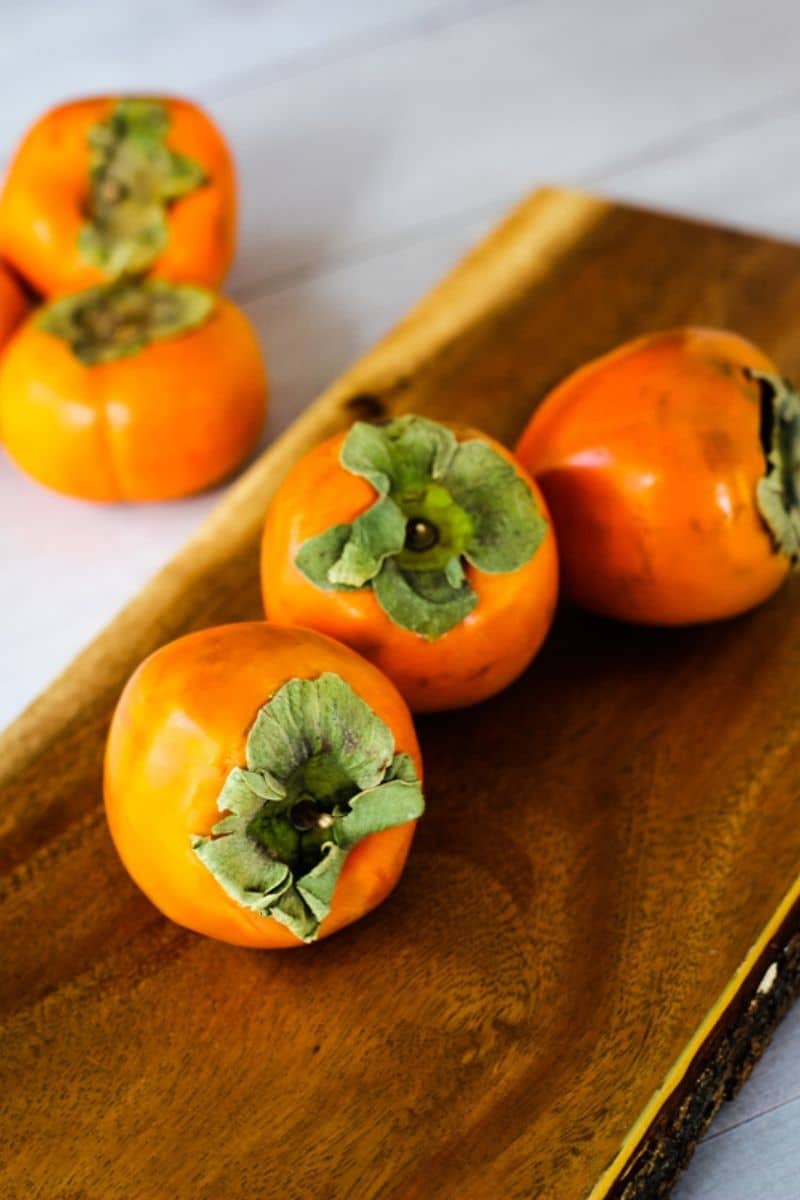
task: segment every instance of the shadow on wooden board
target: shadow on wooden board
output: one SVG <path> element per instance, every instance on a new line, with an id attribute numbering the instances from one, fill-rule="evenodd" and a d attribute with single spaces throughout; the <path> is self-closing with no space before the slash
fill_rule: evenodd
<path id="1" fill-rule="evenodd" d="M 190 628 L 258 615 L 257 548 L 263 510 L 282 475 L 306 448 L 353 419 L 412 411 L 467 421 L 511 442 L 544 392 L 578 363 L 641 331 L 688 322 L 728 326 L 761 342 L 788 374 L 800 375 L 800 249 L 551 189 L 526 202 L 384 341 L 332 387 L 232 489 L 198 535 L 4 736 L 1 751 L 3 900 L 0 1085 L 8 1144 L 0 1169 L 2 1196 L 94 1200 L 134 1196 L 236 1200 L 253 1197 L 502 1200 L 652 1197 L 669 1186 L 716 1107 L 746 1075 L 799 984 L 800 596 L 793 582 L 758 612 L 715 627 L 676 631 L 630 629 L 564 611 L 544 652 L 514 688 L 476 709 L 420 721 L 430 802 L 403 883 L 381 911 L 310 950 L 276 954 L 240 951 L 187 933 L 163 920 L 127 879 L 110 845 L 100 806 L 101 754 L 110 712 L 124 679 L 145 652 Z"/>

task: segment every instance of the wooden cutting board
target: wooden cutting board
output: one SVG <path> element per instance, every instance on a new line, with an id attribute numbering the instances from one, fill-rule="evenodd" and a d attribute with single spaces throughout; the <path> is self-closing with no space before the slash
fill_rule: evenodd
<path id="1" fill-rule="evenodd" d="M 309 949 L 275 954 L 239 950 L 186 933 L 161 917 L 127 879 L 111 846 L 101 809 L 101 758 L 110 712 L 125 678 L 145 653 L 189 628 L 258 616 L 257 547 L 263 510 L 284 472 L 310 445 L 353 420 L 409 411 L 466 420 L 511 443 L 546 390 L 583 361 L 642 331 L 691 321 L 730 327 L 761 342 L 786 372 L 800 378 L 800 248 L 548 190 L 525 203 L 379 346 L 345 375 L 233 488 L 194 539 L 0 741 L 3 884 L 0 1091 L 5 1152 L 0 1157 L 3 1200 L 373 1200 L 563 1200 L 654 1197 L 669 1186 L 716 1107 L 746 1074 L 800 983 L 800 592 L 793 582 L 759 612 L 714 627 L 667 631 L 629 628 L 564 611 L 543 653 L 520 682 L 483 707 L 420 721 L 429 805 L 401 886 L 383 908 L 348 931 Z"/>

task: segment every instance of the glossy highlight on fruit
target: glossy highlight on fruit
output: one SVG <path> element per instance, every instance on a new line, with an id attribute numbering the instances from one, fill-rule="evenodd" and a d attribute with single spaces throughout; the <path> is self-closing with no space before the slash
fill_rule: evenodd
<path id="1" fill-rule="evenodd" d="M 767 356 L 745 339 L 730 332 L 688 327 L 654 334 L 631 341 L 576 371 L 547 396 L 536 411 L 517 445 L 518 460 L 533 474 L 547 499 L 558 536 L 564 594 L 581 606 L 618 619 L 649 624 L 679 625 L 731 617 L 761 603 L 780 586 L 800 551 L 798 504 L 800 402 Z"/>
<path id="2" fill-rule="evenodd" d="M 503 446 L 478 431 L 449 427 L 409 414 L 378 426 L 361 422 L 313 449 L 290 472 L 276 493 L 266 519 L 262 543 L 262 589 L 267 616 L 316 628 L 353 646 L 392 678 L 415 711 L 430 711 L 473 704 L 504 688 L 526 668 L 547 635 L 557 597 L 557 554 L 547 510 L 536 487 Z"/>
<path id="3" fill-rule="evenodd" d="M 183 637 L 154 652 L 130 678 L 114 714 L 105 758 L 105 803 L 111 833 L 122 861 L 136 883 L 166 916 L 194 931 L 238 945 L 262 948 L 294 947 L 327 936 L 362 916 L 384 900 L 400 877 L 422 807 L 420 754 L 409 710 L 393 685 L 377 669 L 347 648 L 313 631 L 253 622 L 207 629 Z"/>

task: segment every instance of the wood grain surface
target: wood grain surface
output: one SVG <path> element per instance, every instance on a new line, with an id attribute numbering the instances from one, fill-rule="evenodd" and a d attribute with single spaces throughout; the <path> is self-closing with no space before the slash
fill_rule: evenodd
<path id="1" fill-rule="evenodd" d="M 635 630 L 564 611 L 542 655 L 519 683 L 485 706 L 420 721 L 429 805 L 403 883 L 383 908 L 350 930 L 308 950 L 276 954 L 241 951 L 188 934 L 162 919 L 127 879 L 111 847 L 99 801 L 102 748 L 111 709 L 125 677 L 146 652 L 187 629 L 258 614 L 257 547 L 263 510 L 282 475 L 305 448 L 353 419 L 410 411 L 463 418 L 510 442 L 547 389 L 578 363 L 641 331 L 688 321 L 726 325 L 759 341 L 789 374 L 800 375 L 800 249 L 550 190 L 524 204 L 379 346 L 341 379 L 235 486 L 199 534 L 0 741 L 2 1019 L 0 1196 L 65 1200 L 281 1197 L 496 1200 L 655 1195 L 677 1169 L 647 1181 L 648 1147 L 682 1137 L 681 1107 L 722 1045 L 721 1035 L 760 1009 L 776 983 L 786 988 L 800 871 L 797 744 L 800 733 L 800 610 L 794 581 L 760 611 L 720 626 L 681 631 Z M 751 1056 L 770 1023 L 765 1016 L 746 1037 Z"/>

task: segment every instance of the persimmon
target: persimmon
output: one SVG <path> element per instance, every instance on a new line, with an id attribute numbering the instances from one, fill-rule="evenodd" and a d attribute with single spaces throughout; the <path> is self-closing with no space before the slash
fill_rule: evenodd
<path id="1" fill-rule="evenodd" d="M 166 916 L 190 929 L 238 945 L 266 948 L 292 947 L 327 936 L 364 915 L 387 897 L 399 878 L 423 807 L 420 753 L 408 707 L 388 679 L 351 650 L 313 631 L 252 622 L 202 630 L 167 644 L 145 660 L 126 685 L 112 720 L 105 760 L 105 803 L 111 833 L 122 861 L 136 883 Z"/>
<path id="2" fill-rule="evenodd" d="M 377 426 L 361 422 L 313 449 L 290 472 L 277 491 L 267 515 L 262 542 L 262 588 L 268 617 L 313 627 L 353 646 L 391 677 L 416 712 L 465 706 L 482 700 L 506 686 L 526 668 L 547 635 L 557 598 L 557 560 L 555 542 L 544 503 L 534 483 L 503 446 L 484 434 L 468 429 L 454 430 L 419 416 L 407 415 Z"/>
<path id="3" fill-rule="evenodd" d="M 517 447 L 518 457 L 536 479 L 549 504 L 558 538 L 564 593 L 579 605 L 614 618 L 645 624 L 681 625 L 730 617 L 761 603 L 777 589 L 796 560 L 800 546 L 798 484 L 800 401 L 762 350 L 732 332 L 687 327 L 641 337 L 582 367 L 558 386 L 536 410 Z"/>
<path id="4" fill-rule="evenodd" d="M 199 286 L 149 280 L 120 282 L 55 300 L 34 314 L 16 334 L 0 365 L 0 429 L 8 453 L 24 471 L 53 489 L 82 498 L 102 501 L 168 499 L 198 491 L 230 473 L 254 445 L 263 422 L 266 400 L 266 377 L 258 340 L 245 315 L 227 299 Z"/>
<path id="5" fill-rule="evenodd" d="M 0 199 L 0 252 L 39 291 L 48 296 L 85 289 L 124 275 L 149 273 L 159 278 L 216 285 L 224 278 L 234 254 L 236 210 L 235 179 L 231 155 L 220 131 L 202 109 L 183 99 L 158 97 L 98 97 L 74 101 L 51 110 L 33 125 L 15 152 Z"/>
<path id="6" fill-rule="evenodd" d="M 28 310 L 28 305 L 22 290 L 10 272 L 0 262 L 0 353 Z"/>

